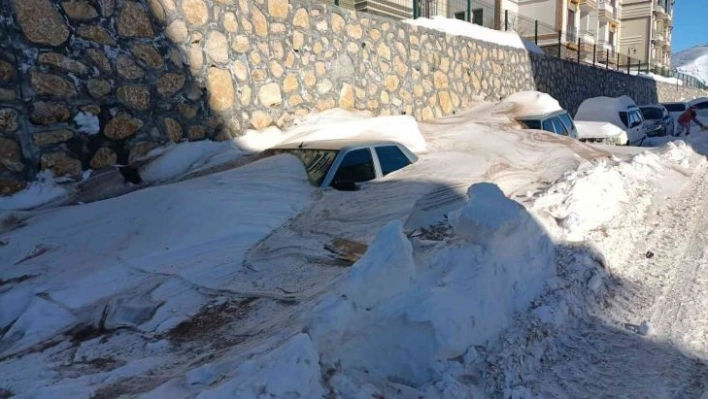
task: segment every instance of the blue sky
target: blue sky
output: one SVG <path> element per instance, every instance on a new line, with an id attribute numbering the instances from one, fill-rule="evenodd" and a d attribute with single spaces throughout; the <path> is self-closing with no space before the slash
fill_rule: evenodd
<path id="1" fill-rule="evenodd" d="M 672 42 L 672 52 L 680 51 L 698 44 L 708 43 L 708 30 L 706 22 L 706 15 L 705 10 L 706 0 L 676 0 L 674 12 L 674 26 Z"/>

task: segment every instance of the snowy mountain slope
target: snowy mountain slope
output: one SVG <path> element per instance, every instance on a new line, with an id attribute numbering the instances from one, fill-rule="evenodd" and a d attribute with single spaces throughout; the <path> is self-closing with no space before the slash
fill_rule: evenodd
<path id="1" fill-rule="evenodd" d="M 690 48 L 673 54 L 672 59 L 672 65 L 682 73 L 693 76 L 704 82 L 708 82 L 708 43 Z"/>

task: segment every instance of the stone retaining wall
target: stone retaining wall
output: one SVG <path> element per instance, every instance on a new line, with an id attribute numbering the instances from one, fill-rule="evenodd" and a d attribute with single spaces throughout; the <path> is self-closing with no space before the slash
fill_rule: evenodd
<path id="1" fill-rule="evenodd" d="M 0 5 L 0 49 L 0 195 L 19 188 L 38 171 L 47 168 L 60 175 L 79 176 L 82 170 L 109 167 L 116 163 L 126 163 L 158 145 L 171 141 L 230 138 L 250 128 L 261 129 L 271 125 L 286 127 L 298 116 L 335 107 L 369 110 L 379 115 L 407 114 L 423 121 L 464 109 L 475 96 L 495 101 L 519 90 L 539 89 L 553 95 L 572 112 L 588 96 L 628 94 L 641 104 L 706 95 L 697 90 L 681 88 L 623 74 L 463 38 L 339 8 L 296 0 L 197 0 L 11 0 Z M 97 132 L 92 131 L 91 122 L 98 122 Z"/>

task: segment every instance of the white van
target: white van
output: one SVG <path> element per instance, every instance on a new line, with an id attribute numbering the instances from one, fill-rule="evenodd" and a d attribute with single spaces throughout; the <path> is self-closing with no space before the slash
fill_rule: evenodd
<path id="1" fill-rule="evenodd" d="M 640 145 L 646 137 L 646 130 L 643 117 L 641 112 L 634 101 L 628 96 L 614 97 L 596 97 L 585 100 L 580 106 L 575 116 L 576 122 L 586 121 L 603 122 L 608 122 L 620 128 L 626 132 L 628 141 L 627 145 Z"/>

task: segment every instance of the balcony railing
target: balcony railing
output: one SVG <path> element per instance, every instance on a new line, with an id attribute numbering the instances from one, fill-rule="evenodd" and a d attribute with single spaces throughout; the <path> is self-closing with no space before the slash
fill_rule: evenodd
<path id="1" fill-rule="evenodd" d="M 600 18 L 610 19 L 616 22 L 619 18 L 618 12 L 618 8 L 616 5 L 614 0 L 599 0 L 599 10 Z"/>
<path id="2" fill-rule="evenodd" d="M 566 42 L 574 44 L 577 43 L 578 39 L 578 33 L 577 28 L 573 27 L 567 27 L 566 29 L 565 36 Z"/>
<path id="3" fill-rule="evenodd" d="M 594 44 L 595 42 L 595 36 L 593 32 L 589 31 L 580 31 L 579 35 L 583 43 L 587 43 Z"/>

